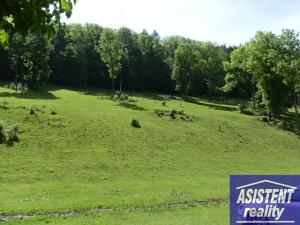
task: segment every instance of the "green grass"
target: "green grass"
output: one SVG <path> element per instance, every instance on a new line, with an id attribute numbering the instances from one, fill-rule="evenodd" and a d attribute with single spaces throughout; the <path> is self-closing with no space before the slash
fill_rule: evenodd
<path id="1" fill-rule="evenodd" d="M 181 108 L 178 100 L 166 95 L 129 93 L 137 102 L 126 104 L 118 103 L 105 98 L 109 91 L 82 91 L 53 88 L 47 91 L 22 94 L 0 87 L 0 101 L 7 101 L 10 105 L 10 109 L 0 109 L 0 120 L 9 126 L 18 122 L 21 131 L 19 135 L 20 141 L 10 148 L 0 144 L 0 212 L 12 215 L 34 213 L 46 213 L 86 210 L 97 208 L 110 209 L 114 212 L 99 214 L 95 213 L 65 219 L 46 216 L 28 219 L 24 221 L 14 220 L 10 224 L 37 224 L 48 221 L 52 224 L 94 224 L 128 224 L 227 224 L 228 205 L 210 206 L 199 206 L 194 208 L 160 209 L 161 205 L 175 203 L 217 199 L 227 201 L 229 194 L 229 174 L 300 174 L 300 139 L 296 134 L 274 128 L 262 122 L 258 118 L 240 114 L 236 105 L 217 102 L 209 102 L 203 99 L 193 99 L 192 103 L 184 102 Z M 155 115 L 154 109 L 169 110 L 176 109 L 197 117 L 196 121 L 189 122 L 178 119 L 174 120 L 166 117 L 161 118 Z M 132 117 L 139 119 L 141 129 L 133 128 L 130 124 Z M 32 105 L 42 109 L 35 115 L 30 115 L 28 110 Z M 130 212 L 129 208 L 137 208 L 141 210 Z M 162 106 L 162 101 L 167 101 L 166 106 Z M 148 206 L 153 210 L 145 211 Z M 51 111 L 57 112 L 52 116 Z"/>

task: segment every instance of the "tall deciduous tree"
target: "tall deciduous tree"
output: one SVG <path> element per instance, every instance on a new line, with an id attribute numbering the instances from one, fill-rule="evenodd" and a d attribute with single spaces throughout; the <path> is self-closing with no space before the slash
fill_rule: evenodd
<path id="1" fill-rule="evenodd" d="M 112 88 L 114 92 L 114 80 L 116 79 L 120 72 L 122 67 L 121 63 L 122 55 L 121 47 L 117 34 L 113 29 L 107 28 L 102 31 L 99 43 L 99 45 L 97 49 L 100 55 L 102 60 L 106 63 L 107 67 L 108 67 L 109 75 L 112 81 Z"/>
<path id="2" fill-rule="evenodd" d="M 25 38 L 23 56 L 22 56 L 25 69 L 24 80 L 31 89 L 36 89 L 43 85 L 44 85 L 48 82 L 49 78 L 50 71 L 48 62 L 51 49 L 50 40 L 44 35 L 37 33 L 29 33 Z"/>
<path id="3" fill-rule="evenodd" d="M 296 114 L 298 114 L 298 105 L 300 90 L 300 46 L 299 35 L 292 30 L 287 29 L 282 31 L 282 33 L 280 36 L 281 46 L 281 50 L 282 58 L 278 66 L 279 72 L 284 75 L 285 79 L 284 81 L 286 82 L 289 88 L 290 94 L 293 98 L 295 110 Z"/>

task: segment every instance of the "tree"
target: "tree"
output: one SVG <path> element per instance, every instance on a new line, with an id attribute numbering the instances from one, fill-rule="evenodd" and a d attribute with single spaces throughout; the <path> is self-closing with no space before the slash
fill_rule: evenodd
<path id="1" fill-rule="evenodd" d="M 191 82 L 193 78 L 197 73 L 198 68 L 199 70 L 199 63 L 203 63 L 204 62 L 199 62 L 199 56 L 195 50 L 195 45 L 194 45 L 190 43 L 181 43 L 177 49 L 175 53 L 175 57 L 173 65 L 172 78 L 176 83 L 176 90 L 180 92 L 182 94 L 188 94 L 190 90 L 191 86 Z"/>
<path id="2" fill-rule="evenodd" d="M 120 43 L 120 46 L 122 54 L 122 64 L 123 66 L 121 70 L 120 78 L 120 82 L 119 91 L 122 92 L 123 77 L 125 68 L 127 68 L 129 64 L 130 56 L 130 49 L 132 46 L 132 34 L 131 30 L 125 27 L 123 27 L 118 30 L 118 39 Z"/>
<path id="3" fill-rule="evenodd" d="M 250 73 L 246 69 L 246 64 L 248 56 L 248 43 L 234 50 L 230 54 L 230 59 L 223 63 L 225 74 L 226 72 L 225 80 L 225 84 L 222 89 L 226 93 L 235 92 L 237 96 L 242 97 L 252 97 L 254 109 L 255 107 L 255 99 L 254 97 L 256 93 L 256 85 Z"/>
<path id="4" fill-rule="evenodd" d="M 282 112 L 286 106 L 287 94 L 288 92 L 287 85 L 284 81 L 285 78 L 283 74 L 278 70 L 278 66 L 282 60 L 281 47 L 280 39 L 274 34 L 270 32 L 257 32 L 255 38 L 250 42 L 249 53 L 249 57 L 246 64 L 247 71 L 251 73 L 253 78 L 256 82 L 258 90 L 262 97 L 262 103 L 264 106 L 267 114 L 270 120 L 274 116 L 278 116 Z"/>
<path id="5" fill-rule="evenodd" d="M 46 36 L 38 33 L 30 33 L 25 37 L 24 44 L 24 49 L 22 57 L 24 67 L 25 67 L 24 81 L 28 86 L 29 88 L 33 89 L 37 89 L 41 86 L 46 84 L 48 82 L 49 78 L 50 71 L 48 62 L 51 48 L 50 41 Z"/>
<path id="6" fill-rule="evenodd" d="M 198 47 L 199 56 L 200 64 L 198 62 L 199 68 L 199 73 L 201 73 L 201 78 L 205 83 L 207 87 L 207 93 L 209 97 L 215 95 L 218 88 L 218 87 L 223 85 L 224 72 L 223 71 L 223 63 L 225 59 L 225 53 L 222 48 L 216 46 L 210 42 L 206 42 L 204 43 L 199 43 L 197 47 Z"/>
<path id="7" fill-rule="evenodd" d="M 23 35 L 23 36 L 29 32 L 27 31 L 38 32 L 44 34 L 50 34 L 54 32 L 54 24 L 60 21 L 60 15 L 63 14 L 70 18 L 73 6 L 76 2 L 76 0 L 40 0 L 34 1 L 12 0 L 1 0 L 0 17 L 0 44 L 1 44 L 7 47 L 8 45 L 8 32 L 13 30 Z"/>
<path id="8" fill-rule="evenodd" d="M 117 34 L 113 29 L 107 28 L 102 31 L 100 39 L 99 44 L 97 49 L 100 55 L 102 60 L 106 63 L 107 67 L 108 67 L 109 75 L 112 81 L 112 88 L 114 92 L 114 80 L 116 79 L 120 72 L 122 67 L 121 66 L 122 53 L 120 43 Z"/>
<path id="9" fill-rule="evenodd" d="M 10 47 L 8 51 L 9 61 L 11 74 L 10 76 L 11 78 L 16 84 L 20 82 L 20 83 L 24 84 L 24 37 L 17 33 L 11 35 L 10 40 Z M 17 84 L 16 86 L 16 92 L 17 90 Z"/>
<path id="10" fill-rule="evenodd" d="M 102 28 L 97 25 L 91 24 L 79 25 L 81 24 L 73 24 L 69 25 L 61 24 L 56 27 L 56 32 L 52 42 L 53 46 L 53 50 L 50 57 L 52 73 L 50 77 L 52 83 L 63 85 L 70 85 L 85 88 L 89 85 L 96 86 L 100 84 L 100 79 L 105 76 L 100 77 L 99 74 L 104 74 L 106 71 L 104 63 L 99 59 L 100 57 L 95 48 L 98 43 L 102 29 Z"/>
<path id="11" fill-rule="evenodd" d="M 300 85 L 300 47 L 299 34 L 287 29 L 282 31 L 282 33 L 279 38 L 281 42 L 281 53 L 283 56 L 278 66 L 279 72 L 286 78 L 284 80 L 289 88 L 290 94 L 293 99 L 295 109 L 295 113 L 298 114 L 297 106 L 299 101 Z"/>
<path id="12" fill-rule="evenodd" d="M 289 71 L 286 62 L 286 57 L 283 50 L 287 48 L 283 44 L 281 38 L 270 32 L 257 32 L 256 36 L 247 44 L 238 48 L 231 53 L 231 61 L 224 64 L 227 73 L 226 78 L 226 84 L 223 88 L 223 90 L 227 91 L 231 90 L 241 83 L 251 83 L 251 85 L 256 87 L 251 89 L 256 92 L 255 96 L 261 96 L 260 102 L 270 119 L 275 116 L 278 116 L 286 108 L 287 103 L 288 86 L 286 80 L 286 74 Z M 254 107 L 255 109 L 255 99 L 253 93 Z"/>

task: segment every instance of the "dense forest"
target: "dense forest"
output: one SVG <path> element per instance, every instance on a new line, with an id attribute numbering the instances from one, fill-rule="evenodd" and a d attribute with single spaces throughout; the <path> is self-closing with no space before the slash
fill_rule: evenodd
<path id="1" fill-rule="evenodd" d="M 29 31 L 25 36 L 13 31 L 9 33 L 9 48 L 0 47 L 0 79 L 9 82 L 13 82 L 13 88 L 24 87 L 31 89 L 37 89 L 48 84 L 86 88 L 92 87 L 107 88 L 113 88 L 113 90 L 148 91 L 157 91 L 167 93 L 176 93 L 184 96 L 189 95 L 213 97 L 220 96 L 229 96 L 250 99 L 249 106 L 251 110 L 262 111 L 271 118 L 281 113 L 288 107 L 294 106 L 296 111 L 299 104 L 300 80 L 300 42 L 298 38 L 298 34 L 291 30 L 283 30 L 279 36 L 269 32 L 259 32 L 246 44 L 237 47 L 220 45 L 210 42 L 197 41 L 178 36 L 173 36 L 162 39 L 156 31 L 150 34 L 144 30 L 139 34 L 125 27 L 115 30 L 92 24 L 81 25 L 77 24 L 60 24 L 55 27 L 55 34 L 51 36 Z"/>

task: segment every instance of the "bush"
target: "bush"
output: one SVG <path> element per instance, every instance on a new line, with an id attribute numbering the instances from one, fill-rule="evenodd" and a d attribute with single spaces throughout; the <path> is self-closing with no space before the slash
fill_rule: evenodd
<path id="1" fill-rule="evenodd" d="M 30 107 L 29 112 L 30 115 L 35 115 L 36 113 L 36 111 L 34 107 Z"/>
<path id="2" fill-rule="evenodd" d="M 11 88 L 9 89 L 15 90 L 16 89 L 16 85 L 12 82 L 11 82 L 9 87 Z"/>
<path id="3" fill-rule="evenodd" d="M 51 109 L 50 112 L 51 115 L 56 115 L 57 113 L 55 110 Z"/>
<path id="4" fill-rule="evenodd" d="M 178 114 L 177 110 L 173 109 L 172 111 L 171 109 L 170 116 L 172 119 L 176 119 L 176 114 Z"/>
<path id="5" fill-rule="evenodd" d="M 183 110 L 176 110 L 174 109 L 170 111 L 165 110 L 161 110 L 157 109 L 154 111 L 157 116 L 161 117 L 165 116 L 166 117 L 170 117 L 175 120 L 175 119 L 179 118 L 184 121 L 193 121 L 197 120 L 197 117 L 190 115 L 186 114 Z"/>
<path id="6" fill-rule="evenodd" d="M 135 100 L 128 95 L 125 94 L 118 91 L 116 91 L 114 95 L 110 97 L 112 99 L 110 100 L 117 101 L 121 101 L 132 102 L 136 102 Z"/>
<path id="7" fill-rule="evenodd" d="M 7 132 L 7 137 L 6 144 L 9 146 L 11 146 L 15 143 L 13 142 L 18 142 L 19 140 L 18 135 L 17 135 L 19 131 L 19 128 L 17 124 L 13 125 Z"/>
<path id="8" fill-rule="evenodd" d="M 17 90 L 23 90 L 23 85 L 21 83 L 17 83 L 16 88 L 17 86 Z"/>
<path id="9" fill-rule="evenodd" d="M 248 115 L 254 115 L 254 112 L 245 104 L 240 104 L 238 105 L 240 113 Z"/>
<path id="10" fill-rule="evenodd" d="M 36 106 L 31 106 L 29 109 L 29 114 L 31 115 L 35 115 L 39 112 L 43 112 L 42 109 Z"/>
<path id="11" fill-rule="evenodd" d="M 0 121 L 0 144 L 2 144 L 6 142 L 6 136 L 4 126 Z"/>
<path id="12" fill-rule="evenodd" d="M 0 108 L 3 109 L 9 109 L 10 108 L 9 104 L 10 103 L 6 101 L 2 101 L 0 105 Z"/>
<path id="13" fill-rule="evenodd" d="M 131 126 L 135 128 L 141 128 L 141 125 L 140 125 L 138 120 L 136 118 L 132 118 L 131 121 Z"/>
<path id="14" fill-rule="evenodd" d="M 238 104 L 239 110 L 241 112 L 249 107 L 245 104 L 243 103 L 240 104 Z"/>
<path id="15" fill-rule="evenodd" d="M 166 106 L 166 101 L 162 101 L 162 106 Z"/>

